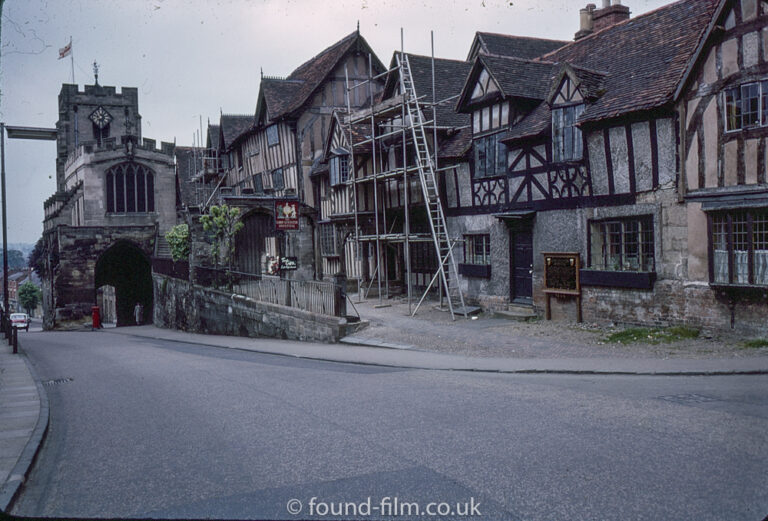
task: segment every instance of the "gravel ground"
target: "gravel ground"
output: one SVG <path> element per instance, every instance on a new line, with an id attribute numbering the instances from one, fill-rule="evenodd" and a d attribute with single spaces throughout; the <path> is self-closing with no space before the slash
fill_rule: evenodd
<path id="1" fill-rule="evenodd" d="M 699 338 L 659 344 L 643 343 L 622 344 L 606 342 L 608 335 L 625 328 L 607 325 L 539 320 L 520 322 L 485 315 L 469 320 L 459 317 L 454 323 L 448 313 L 434 309 L 435 302 L 425 302 L 413 319 L 409 316 L 407 303 L 393 299 L 383 301 L 391 307 L 379 307 L 376 299 L 354 304 L 362 319 L 370 321 L 368 327 L 357 332 L 353 336 L 415 346 L 419 349 L 452 354 L 486 357 L 545 358 L 689 358 L 695 359 L 768 356 L 768 348 L 748 348 L 743 345 L 745 338 L 725 334 L 713 335 L 703 331 Z"/>

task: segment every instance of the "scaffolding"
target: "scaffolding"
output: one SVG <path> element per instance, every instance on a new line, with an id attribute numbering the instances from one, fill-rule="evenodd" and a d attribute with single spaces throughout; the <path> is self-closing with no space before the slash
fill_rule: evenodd
<path id="1" fill-rule="evenodd" d="M 401 50 L 395 54 L 395 67 L 375 76 L 372 73 L 372 56 L 368 56 L 368 79 L 350 85 L 349 74 L 345 69 L 347 113 L 344 124 L 350 150 L 350 174 L 347 184 L 353 192 L 350 201 L 354 215 L 354 235 L 357 260 L 362 258 L 360 248 L 367 244 L 375 244 L 375 265 L 368 289 L 376 282 L 381 305 L 382 285 L 389 296 L 388 255 L 382 250 L 402 245 L 405 266 L 404 281 L 407 288 L 408 309 L 411 316 L 415 315 L 433 287 L 438 286 L 440 307 L 450 312 L 452 319 L 459 315 L 468 316 L 472 310 L 466 306 L 460 289 L 457 265 L 453 250 L 460 239 L 450 238 L 437 184 L 438 162 L 437 107 L 452 100 L 456 96 L 443 100 L 436 100 L 435 75 L 434 38 L 432 34 L 431 71 L 431 99 L 426 95 L 417 93 L 409 58 L 404 49 L 401 29 Z M 415 307 L 412 306 L 414 285 L 411 252 L 415 243 L 431 244 L 436 256 L 436 269 Z M 402 185 L 403 215 L 402 231 L 395 231 L 395 219 L 388 223 L 387 206 L 379 194 L 382 183 L 389 189 L 387 180 L 402 180 Z M 361 227 L 363 212 L 359 210 L 359 187 L 364 184 L 372 185 L 373 199 L 374 230 L 363 231 Z M 391 98 L 374 104 L 373 82 L 392 73 L 398 73 L 399 93 Z M 355 112 L 351 111 L 350 92 L 366 85 L 371 107 Z M 370 147 L 372 170 L 369 175 L 359 175 L 356 166 L 355 157 L 361 147 Z M 425 207 L 428 229 L 414 232 L 412 228 L 412 207 Z M 390 143 L 399 140 L 402 154 L 400 167 L 382 157 Z M 418 183 L 423 201 L 411 200 L 412 183 Z M 366 134 L 356 142 L 353 129 L 356 125 L 366 125 Z M 361 274 L 358 289 L 362 299 Z M 431 110 L 431 119 L 426 119 L 425 113 Z"/>

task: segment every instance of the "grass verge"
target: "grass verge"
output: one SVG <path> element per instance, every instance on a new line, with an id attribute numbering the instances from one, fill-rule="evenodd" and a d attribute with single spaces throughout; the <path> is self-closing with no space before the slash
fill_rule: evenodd
<path id="1" fill-rule="evenodd" d="M 746 341 L 742 344 L 746 348 L 759 348 L 768 347 L 768 339 L 760 338 L 762 339 L 754 339 Z"/>
<path id="2" fill-rule="evenodd" d="M 607 337 L 606 342 L 611 343 L 629 344 L 634 343 L 641 343 L 656 344 L 677 342 L 686 339 L 699 338 L 700 330 L 682 326 L 675 326 L 667 328 L 628 328 L 624 330 L 613 333 Z"/>

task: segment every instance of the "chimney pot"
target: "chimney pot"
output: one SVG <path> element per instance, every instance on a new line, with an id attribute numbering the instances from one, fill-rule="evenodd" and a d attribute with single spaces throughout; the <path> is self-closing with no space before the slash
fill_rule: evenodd
<path id="1" fill-rule="evenodd" d="M 603 0 L 603 8 L 610 7 L 611 5 L 611 0 Z"/>

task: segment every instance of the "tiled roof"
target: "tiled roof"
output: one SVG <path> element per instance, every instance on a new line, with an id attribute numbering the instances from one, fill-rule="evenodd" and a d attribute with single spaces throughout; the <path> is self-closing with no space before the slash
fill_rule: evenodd
<path id="1" fill-rule="evenodd" d="M 556 67 L 551 63 L 547 62 L 533 61 L 507 57 L 487 56 L 481 55 L 478 59 L 498 82 L 503 94 L 507 97 L 513 97 L 544 100 L 548 94 Z"/>
<path id="2" fill-rule="evenodd" d="M 270 119 L 275 119 L 284 114 L 289 112 L 305 82 L 298 80 L 289 80 L 273 78 L 264 78 L 261 82 L 261 91 L 264 96 L 268 110 Z"/>
<path id="3" fill-rule="evenodd" d="M 270 120 L 276 120 L 302 107 L 331 72 L 345 54 L 354 48 L 359 47 L 364 51 L 369 51 L 370 48 L 364 38 L 357 31 L 348 35 L 298 67 L 285 79 L 264 78 L 261 87 L 265 97 Z M 374 70 L 380 71 L 384 68 L 374 53 Z"/>
<path id="4" fill-rule="evenodd" d="M 436 101 L 442 101 L 460 94 L 471 68 L 471 62 L 435 58 L 435 93 Z M 432 61 L 430 57 L 411 54 L 406 53 L 411 69 L 415 88 L 418 96 L 425 96 L 425 100 L 432 102 Z M 455 99 L 441 104 L 437 108 L 437 122 L 439 126 L 447 126 L 456 127 L 470 124 L 469 116 L 455 112 Z M 391 83 L 400 79 L 393 73 L 388 77 L 385 91 L 390 92 L 396 90 Z M 395 56 L 393 56 L 391 67 L 395 67 Z M 431 120 L 431 109 L 426 116 Z"/>
<path id="5" fill-rule="evenodd" d="M 193 187 L 191 181 L 197 170 L 201 168 L 202 162 L 203 149 L 196 147 L 187 147 L 177 146 L 175 149 L 176 163 L 177 167 L 178 185 L 180 192 L 182 203 L 189 205 L 193 198 Z"/>
<path id="6" fill-rule="evenodd" d="M 504 141 L 532 137 L 547 133 L 551 130 L 551 112 L 549 104 L 544 101 L 535 108 L 523 119 L 509 130 L 504 137 Z"/>
<path id="7" fill-rule="evenodd" d="M 539 60 L 553 62 L 568 62 L 574 66 L 607 73 L 604 83 L 605 94 L 587 107 L 580 120 L 584 122 L 616 117 L 629 112 L 653 109 L 670 103 L 675 90 L 683 75 L 718 5 L 721 0 L 682 0 L 637 17 L 606 28 L 542 56 Z"/>
<path id="8" fill-rule="evenodd" d="M 220 129 L 219 125 L 213 125 L 209 123 L 208 126 L 208 139 L 210 142 L 206 144 L 213 150 L 218 150 L 219 146 L 219 137 Z"/>
<path id="9" fill-rule="evenodd" d="M 229 115 L 223 114 L 220 118 L 221 135 L 223 136 L 223 143 L 221 143 L 221 147 L 225 150 L 230 146 L 238 136 L 252 127 L 255 122 L 253 115 Z"/>
<path id="10" fill-rule="evenodd" d="M 445 159 L 460 158 L 464 157 L 471 147 L 472 139 L 472 131 L 470 127 L 465 127 L 441 140 L 438 152 L 438 158 Z"/>
<path id="11" fill-rule="evenodd" d="M 479 50 L 480 54 L 514 57 L 522 59 L 533 59 L 555 50 L 569 43 L 565 41 L 553 40 L 529 37 L 525 37 L 484 32 L 476 32 L 476 39 L 480 46 Z"/>

